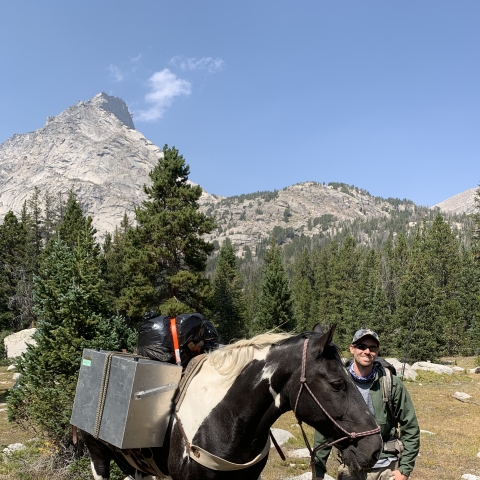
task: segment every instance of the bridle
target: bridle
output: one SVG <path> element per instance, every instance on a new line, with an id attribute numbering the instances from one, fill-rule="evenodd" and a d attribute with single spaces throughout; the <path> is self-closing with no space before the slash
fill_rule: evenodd
<path id="1" fill-rule="evenodd" d="M 318 450 L 323 448 L 332 446 L 344 440 L 354 440 L 358 438 L 378 434 L 381 432 L 380 426 L 375 429 L 357 433 L 358 432 L 349 432 L 340 425 L 335 420 L 326 410 L 315 396 L 307 383 L 306 374 L 306 368 L 307 350 L 309 338 L 304 339 L 302 358 L 302 363 L 300 381 L 300 386 L 293 411 L 300 427 L 306 445 L 310 453 L 311 460 L 310 462 L 312 469 L 312 478 L 315 478 L 315 456 Z M 330 419 L 336 428 L 346 434 L 345 436 L 331 442 L 325 441 L 313 449 L 311 447 L 302 425 L 302 421 L 298 417 L 296 412 L 301 394 L 305 388 L 307 391 L 326 416 Z"/>

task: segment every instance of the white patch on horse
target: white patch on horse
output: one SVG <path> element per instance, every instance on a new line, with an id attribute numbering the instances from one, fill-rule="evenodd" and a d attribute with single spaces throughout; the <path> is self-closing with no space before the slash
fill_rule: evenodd
<path id="1" fill-rule="evenodd" d="M 97 474 L 92 460 L 90 463 L 90 464 L 92 472 L 94 479 L 95 480 L 108 480 L 107 478 Z"/>
<path id="2" fill-rule="evenodd" d="M 229 383 L 224 382 L 223 378 L 207 360 L 202 366 L 201 375 L 196 375 L 192 380 L 188 388 L 188 392 L 178 412 L 178 415 L 181 421 L 186 435 L 189 441 L 192 441 L 199 427 L 212 411 L 223 399 L 231 386 Z M 270 347 L 255 351 L 254 356 L 254 360 L 264 360 Z"/>
<path id="3" fill-rule="evenodd" d="M 279 394 L 280 393 L 275 392 L 271 385 L 271 379 L 276 370 L 277 366 L 271 365 L 269 365 L 263 368 L 262 374 L 257 384 L 258 385 L 261 381 L 266 380 L 269 382 L 269 390 L 274 400 L 276 408 L 280 408 L 280 404 L 281 398 Z"/>

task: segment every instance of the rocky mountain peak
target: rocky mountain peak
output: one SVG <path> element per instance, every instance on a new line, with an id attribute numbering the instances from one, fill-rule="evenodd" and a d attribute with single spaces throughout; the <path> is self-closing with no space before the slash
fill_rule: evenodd
<path id="1" fill-rule="evenodd" d="M 126 104 L 123 100 L 117 97 L 111 96 L 103 92 L 101 92 L 85 103 L 91 105 L 101 108 L 106 111 L 112 113 L 124 124 L 131 129 L 135 129 L 133 121 L 133 115 L 130 113 Z"/>
<path id="2" fill-rule="evenodd" d="M 17 214 L 21 211 L 24 201 L 31 197 L 36 186 L 44 193 L 48 191 L 50 195 L 64 194 L 73 188 L 86 213 L 91 216 L 99 233 L 112 232 L 120 222 L 125 212 L 132 217 L 134 209 L 144 198 L 143 185 L 150 183 L 149 173 L 164 153 L 135 129 L 131 115 L 124 101 L 103 92 L 86 101 L 81 101 L 53 117 L 48 117 L 46 124 L 36 131 L 24 134 L 16 134 L 0 145 L 0 218 L 10 210 Z"/>

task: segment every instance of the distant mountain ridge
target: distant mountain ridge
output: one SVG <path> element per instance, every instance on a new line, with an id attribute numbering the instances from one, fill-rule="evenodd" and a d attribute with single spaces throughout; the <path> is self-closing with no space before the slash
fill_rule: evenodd
<path id="1" fill-rule="evenodd" d="M 36 187 L 53 195 L 64 193 L 73 188 L 86 213 L 91 216 L 101 238 L 107 231 L 112 232 L 120 223 L 125 212 L 133 220 L 134 209 L 145 197 L 142 186 L 150 183 L 149 173 L 163 155 L 162 150 L 137 131 L 127 106 L 123 100 L 100 92 L 88 101 L 81 101 L 53 117 L 48 117 L 45 125 L 36 131 L 24 134 L 16 134 L 0 145 L 0 218 L 10 210 L 19 215 L 25 200 L 31 197 Z M 206 238 L 221 243 L 228 236 L 236 246 L 252 246 L 279 226 L 295 235 L 310 235 L 335 234 L 344 222 L 389 217 L 396 212 L 413 212 L 416 208 L 413 202 L 374 197 L 364 190 L 341 183 L 323 184 L 311 181 L 289 186 L 279 191 L 251 193 L 227 198 L 204 192 L 200 200 L 201 209 L 208 215 L 215 215 L 219 228 Z M 470 202 L 471 192 L 466 199 L 448 199 L 437 206 L 447 213 L 458 213 Z"/>

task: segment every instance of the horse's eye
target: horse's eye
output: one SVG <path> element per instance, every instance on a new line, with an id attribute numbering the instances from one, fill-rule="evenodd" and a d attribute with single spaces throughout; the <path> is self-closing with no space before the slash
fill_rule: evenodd
<path id="1" fill-rule="evenodd" d="M 334 391 L 338 391 L 342 390 L 344 386 L 344 382 L 340 380 L 336 381 L 333 381 L 329 383 Z"/>

